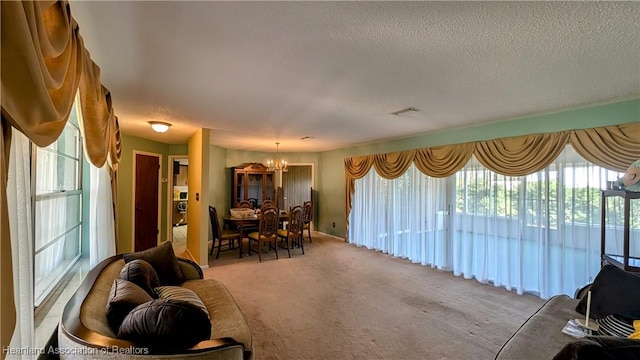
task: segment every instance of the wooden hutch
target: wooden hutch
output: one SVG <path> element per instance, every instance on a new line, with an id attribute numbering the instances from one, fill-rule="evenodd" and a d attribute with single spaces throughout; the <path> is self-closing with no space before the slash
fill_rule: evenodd
<path id="1" fill-rule="evenodd" d="M 273 171 L 267 171 L 267 167 L 259 163 L 246 163 L 239 166 L 232 168 L 233 173 L 232 196 L 232 202 L 231 207 L 237 207 L 240 201 L 247 200 L 255 202 L 255 206 L 259 207 L 263 200 L 268 199 L 273 199 L 275 188 L 275 177 Z"/>

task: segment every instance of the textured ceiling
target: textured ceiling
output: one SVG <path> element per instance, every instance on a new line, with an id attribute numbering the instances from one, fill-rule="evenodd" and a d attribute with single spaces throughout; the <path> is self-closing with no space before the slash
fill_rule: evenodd
<path id="1" fill-rule="evenodd" d="M 626 99 L 640 96 L 640 2 L 255 2 L 125 1 L 95 2 L 71 1 L 71 11 L 94 61 L 101 67 L 102 82 L 112 93 L 114 107 L 124 133 L 168 143 L 183 143 L 198 127 L 212 128 L 211 143 L 230 149 L 273 151 L 278 140 L 282 151 L 321 151 L 381 140 L 406 137 L 446 129 Z M 155 135 L 148 126 L 149 119 L 173 123 L 168 133 Z M 389 113 L 412 106 L 421 110 L 398 116 Z"/>

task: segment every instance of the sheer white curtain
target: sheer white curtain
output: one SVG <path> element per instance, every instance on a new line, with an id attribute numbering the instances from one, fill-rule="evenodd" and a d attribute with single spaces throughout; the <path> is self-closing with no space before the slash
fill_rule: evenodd
<path id="1" fill-rule="evenodd" d="M 111 185 L 111 181 L 109 165 L 105 164 L 102 168 L 98 168 L 90 163 L 90 218 L 88 223 L 90 235 L 90 269 L 106 258 L 116 254 L 114 219 Z"/>
<path id="2" fill-rule="evenodd" d="M 31 201 L 30 147 L 29 139 L 18 131 L 14 131 L 12 141 L 9 165 L 7 189 L 8 211 L 11 236 L 14 294 L 16 309 L 16 327 L 9 347 L 16 348 L 33 347 L 35 340 L 34 320 L 33 269 L 33 247 Z M 32 358 L 28 354 L 16 358 Z"/>
<path id="3" fill-rule="evenodd" d="M 373 169 L 363 178 L 356 180 L 349 226 L 349 238 L 353 244 L 377 250 L 395 256 L 408 259 L 413 262 L 438 268 L 446 268 L 448 264 L 449 248 L 445 238 L 447 216 L 446 185 L 447 179 L 438 179 L 429 177 L 423 174 L 412 165 L 401 177 L 393 180 L 382 179 Z"/>
<path id="4" fill-rule="evenodd" d="M 349 239 L 353 243 L 426 265 L 452 271 L 456 275 L 516 291 L 520 294 L 527 292 L 534 293 L 545 299 L 560 293 L 572 295 L 576 289 L 592 280 L 600 269 L 600 189 L 605 188 L 606 181 L 614 180 L 622 175 L 588 163 L 577 155 L 571 147 L 567 147 L 558 159 L 543 171 L 523 177 L 509 177 L 500 175 L 486 169 L 473 158 L 461 171 L 446 179 L 433 179 L 422 174 L 412 166 L 404 175 L 394 180 L 385 180 L 372 171 L 356 183 L 349 225 Z M 638 230 L 634 229 L 632 239 L 638 237 Z"/>

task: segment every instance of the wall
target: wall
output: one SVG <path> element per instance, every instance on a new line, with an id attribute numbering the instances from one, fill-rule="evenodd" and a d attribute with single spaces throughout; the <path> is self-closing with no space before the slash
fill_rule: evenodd
<path id="1" fill-rule="evenodd" d="M 228 211 L 231 196 L 230 193 L 231 189 L 229 172 L 226 166 L 226 158 L 228 150 L 217 146 L 211 145 L 210 147 L 209 162 L 209 188 L 208 201 L 210 205 L 216 208 L 219 216 L 221 216 Z M 212 239 L 211 226 L 209 227 L 208 239 Z"/>
<path id="2" fill-rule="evenodd" d="M 133 160 L 133 154 L 134 150 L 145 152 L 160 154 L 161 172 L 161 177 L 166 179 L 168 174 L 167 159 L 170 146 L 166 144 L 128 135 L 123 135 L 122 142 L 123 146 L 122 153 L 122 158 L 118 168 L 118 187 L 119 191 L 118 218 L 119 223 L 117 253 L 131 252 L 134 248 L 132 239 L 133 235 L 133 203 L 134 199 L 133 188 L 134 175 Z M 159 205 L 161 209 L 160 216 L 160 241 L 167 239 L 167 199 L 165 194 L 167 193 L 167 183 L 162 181 L 161 186 L 162 197 Z"/>
<path id="3" fill-rule="evenodd" d="M 323 152 L 318 154 L 320 167 L 317 171 L 318 182 L 316 182 L 319 197 L 318 204 L 318 215 L 314 219 L 317 230 L 341 237 L 346 234 L 346 223 L 344 159 L 353 156 L 375 154 L 483 140 L 537 133 L 556 132 L 568 130 L 607 126 L 640 121 L 640 99 L 626 101 L 580 109 L 565 111 L 558 113 L 527 117 L 446 131 L 437 132 L 398 140 L 380 142 Z M 334 221 L 336 225 L 334 229 L 331 225 Z"/>
<path id="4" fill-rule="evenodd" d="M 208 200 L 209 194 L 209 187 L 210 129 L 199 129 L 188 141 L 189 164 L 188 187 L 189 185 L 188 200 L 188 217 L 187 246 L 191 254 L 200 265 L 208 265 L 207 243 L 209 230 Z"/>

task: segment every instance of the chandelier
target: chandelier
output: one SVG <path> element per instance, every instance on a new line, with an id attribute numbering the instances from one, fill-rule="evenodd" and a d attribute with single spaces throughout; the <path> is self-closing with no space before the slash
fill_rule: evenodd
<path id="1" fill-rule="evenodd" d="M 279 142 L 276 142 L 276 160 L 268 160 L 267 163 L 267 171 L 282 172 L 287 172 L 287 162 L 284 160 L 280 160 L 279 157 Z"/>

